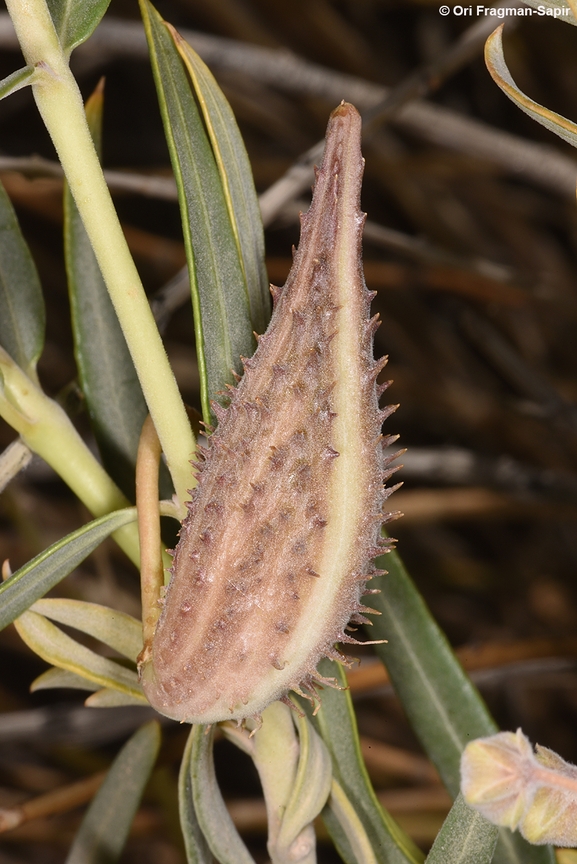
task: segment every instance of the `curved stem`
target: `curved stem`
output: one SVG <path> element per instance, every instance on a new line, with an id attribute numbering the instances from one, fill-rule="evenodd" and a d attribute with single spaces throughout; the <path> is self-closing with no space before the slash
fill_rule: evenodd
<path id="1" fill-rule="evenodd" d="M 39 455 L 56 471 L 94 516 L 98 517 L 130 505 L 128 501 L 91 452 L 60 405 L 46 395 L 20 368 L 4 350 L 0 347 L 0 414 L 21 436 L 24 443 L 33 451 Z M 116 531 L 113 536 L 132 561 L 139 567 L 138 539 L 135 524 L 130 524 Z"/>
<path id="2" fill-rule="evenodd" d="M 129 251 L 105 181 L 86 121 L 81 95 L 60 45 L 45 0 L 6 0 L 26 62 L 35 68 L 33 92 L 40 113 L 57 151 L 69 185 L 92 245 L 135 365 L 150 412 L 159 435 L 181 506 L 192 483 L 188 464 L 195 451 L 195 442 L 179 392 L 137 271 Z"/>

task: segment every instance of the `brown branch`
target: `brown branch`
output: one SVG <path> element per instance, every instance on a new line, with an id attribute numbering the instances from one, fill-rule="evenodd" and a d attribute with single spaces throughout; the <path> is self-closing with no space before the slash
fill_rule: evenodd
<path id="1" fill-rule="evenodd" d="M 56 789 L 27 801 L 17 806 L 0 808 L 0 833 L 9 831 L 27 822 L 48 816 L 68 812 L 90 801 L 101 785 L 107 772 L 99 772 L 89 777 L 77 782 Z"/>
<path id="2" fill-rule="evenodd" d="M 164 581 L 164 574 L 160 528 L 160 511 L 158 497 L 159 468 L 161 456 L 161 445 L 150 414 L 144 422 L 139 444 L 136 467 L 136 498 L 138 513 L 138 524 L 140 543 L 142 615 L 143 629 L 143 649 L 138 659 L 139 664 L 145 661 L 151 648 L 152 639 L 161 610 L 158 602 Z"/>
<path id="3" fill-rule="evenodd" d="M 394 125 L 432 144 L 474 156 L 567 198 L 574 198 L 577 163 L 554 147 L 535 143 L 496 129 L 482 122 L 462 116 L 446 108 L 417 100 L 402 108 L 393 121 Z M 353 103 L 363 110 L 370 110 L 387 97 L 390 90 L 383 86 L 306 61 L 285 50 L 270 49 L 183 29 L 182 35 L 198 52 L 207 64 L 216 69 L 225 69 L 251 76 L 261 83 L 295 95 L 317 96 L 332 105 L 344 99 Z M 75 51 L 72 61 L 78 66 L 100 66 L 119 55 L 143 59 L 148 56 L 144 33 L 141 24 L 109 17 L 104 19 L 90 39 Z M 0 13 L 0 48 L 17 51 L 18 45 L 10 19 L 6 13 Z"/>

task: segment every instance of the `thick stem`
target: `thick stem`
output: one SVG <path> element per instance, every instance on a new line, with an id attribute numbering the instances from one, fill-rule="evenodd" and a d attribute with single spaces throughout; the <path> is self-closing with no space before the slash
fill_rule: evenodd
<path id="1" fill-rule="evenodd" d="M 32 382 L 4 350 L 0 348 L 0 414 L 21 436 L 24 443 L 40 456 L 56 471 L 94 516 L 98 517 L 130 505 L 128 501 L 90 451 L 61 407 Z M 129 524 L 113 534 L 115 539 L 135 564 L 139 565 L 138 535 L 134 524 Z"/>
<path id="2" fill-rule="evenodd" d="M 268 829 L 268 840 L 267 847 L 273 861 L 277 859 L 276 846 L 285 810 L 290 797 L 296 776 L 299 756 L 299 746 L 291 715 L 291 708 L 278 701 L 268 706 L 263 713 L 261 726 L 254 735 L 254 761 L 260 777 L 267 809 Z"/>
<path id="3" fill-rule="evenodd" d="M 105 181 L 86 121 L 81 95 L 58 40 L 45 0 L 6 0 L 27 64 L 37 67 L 33 91 L 38 108 L 56 149 L 108 289 L 137 371 L 146 400 L 163 448 L 181 506 L 192 483 L 188 463 L 195 453 L 195 443 L 181 398 L 137 271 L 129 251 Z"/>
<path id="4" fill-rule="evenodd" d="M 252 757 L 259 772 L 267 809 L 268 829 L 267 848 L 273 864 L 316 864 L 316 844 L 314 828 L 310 823 L 293 833 L 289 829 L 289 837 L 284 830 L 287 809 L 294 795 L 294 789 L 300 762 L 300 746 L 294 729 L 291 708 L 277 700 L 267 707 L 262 716 L 262 725 L 255 733 Z M 317 777 L 309 778 L 309 783 L 316 783 Z"/>

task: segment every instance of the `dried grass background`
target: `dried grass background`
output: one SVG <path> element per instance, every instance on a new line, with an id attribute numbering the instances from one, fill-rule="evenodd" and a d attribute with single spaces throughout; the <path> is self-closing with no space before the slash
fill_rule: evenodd
<path id="1" fill-rule="evenodd" d="M 389 354 L 390 398 L 402 406 L 386 425 L 407 449 L 402 488 L 391 501 L 406 514 L 394 527 L 400 554 L 504 730 L 521 726 L 530 738 L 577 762 L 577 220 L 574 152 L 517 110 L 494 86 L 482 62 L 482 39 L 478 38 L 453 68 L 444 68 L 463 32 L 482 19 L 439 14 L 437 1 L 399 0 L 163 0 L 157 8 L 177 28 L 220 37 L 200 43 L 236 113 L 247 144 L 259 193 L 265 191 L 323 136 L 329 112 L 344 97 L 366 111 L 392 89 L 398 102 L 429 87 L 428 107 L 412 101 L 371 125 L 364 146 L 366 165 L 363 205 L 370 221 L 365 240 L 366 279 L 383 319 L 376 352 Z M 150 69 L 132 28 L 122 29 L 117 22 L 139 22 L 134 0 L 111 0 L 109 31 L 77 51 L 73 62 L 85 97 L 106 74 L 104 165 L 122 174 L 111 182 L 129 243 L 152 298 L 185 264 L 180 224 Z M 8 628 L 0 637 L 0 806 L 10 808 L 105 769 L 123 737 L 142 717 L 141 709 L 87 710 L 73 690 L 29 695 L 29 682 L 45 668 Z M 41 273 L 48 309 L 48 343 L 38 371 L 46 390 L 67 400 L 87 436 L 88 426 L 77 391 L 62 253 L 62 183 L 55 170 L 33 156 L 55 158 L 27 90 L 0 104 L 0 175 L 14 203 Z M 450 805 L 431 767 L 421 753 L 390 687 L 367 655 L 352 682 L 369 770 L 383 801 L 426 850 Z M 34 462 L 0 498 L 0 554 L 16 567 L 88 518 L 80 505 L 43 463 Z M 567 116 L 577 118 L 577 29 L 535 16 L 506 26 L 505 51 L 514 78 L 533 98 Z M 186 730 L 168 723 L 162 758 L 137 819 L 123 860 L 180 864 L 184 859 L 177 823 L 175 779 Z M 73 797 L 61 815 L 33 819 L 0 837 L 0 864 L 60 862 L 81 816 L 82 795 Z M 110 604 L 138 615 L 138 579 L 110 541 L 60 587 L 60 593 Z M 217 755 L 225 793 L 258 861 L 266 861 L 263 808 L 254 771 L 228 744 L 219 741 Z M 168 294 L 177 308 L 165 327 L 166 345 L 187 403 L 198 404 L 198 381 L 189 310 L 177 288 Z M 289 269 L 291 244 L 298 242 L 298 210 L 307 207 L 305 190 L 282 204 L 266 229 L 270 280 L 281 285 Z M 20 61 L 5 21 L 0 27 L 0 77 L 14 70 Z M 5 447 L 15 436 L 3 423 L 0 444 Z M 138 192 L 118 188 L 127 174 Z M 145 179 L 162 177 L 151 195 Z M 320 860 L 338 860 L 327 847 Z"/>

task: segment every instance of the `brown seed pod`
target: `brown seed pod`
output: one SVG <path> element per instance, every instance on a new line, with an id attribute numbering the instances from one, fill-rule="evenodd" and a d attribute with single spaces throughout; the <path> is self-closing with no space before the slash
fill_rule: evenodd
<path id="1" fill-rule="evenodd" d="M 309 212 L 302 217 L 301 240 L 285 287 L 273 289 L 274 309 L 269 329 L 259 340 L 255 356 L 244 362 L 245 372 L 226 409 L 213 405 L 220 425 L 210 438 L 203 462 L 195 467 L 200 478 L 182 525 L 170 581 L 148 659 L 143 664 L 140 675 L 147 698 L 159 712 L 184 722 L 207 723 L 256 715 L 290 690 L 315 687 L 316 665 L 323 656 L 340 657 L 334 643 L 355 641 L 344 632 L 349 621 L 364 622 L 360 597 L 374 572 L 369 561 L 388 547 L 380 538 L 380 525 L 394 516 L 383 510 L 388 493 L 382 483 L 390 474 L 383 451 L 381 424 L 395 407 L 379 410 L 377 377 L 387 360 L 373 361 L 372 345 L 378 319 L 368 317 L 371 298 L 363 279 L 360 242 L 365 217 L 359 209 L 363 164 L 360 148 L 361 119 L 353 106 L 343 103 L 333 113 L 328 124 L 326 148 Z"/>

